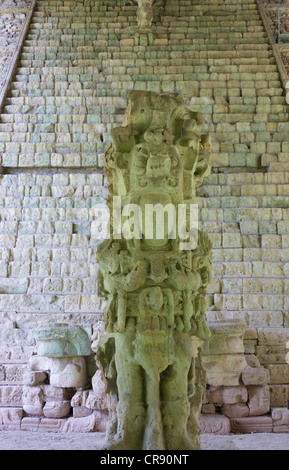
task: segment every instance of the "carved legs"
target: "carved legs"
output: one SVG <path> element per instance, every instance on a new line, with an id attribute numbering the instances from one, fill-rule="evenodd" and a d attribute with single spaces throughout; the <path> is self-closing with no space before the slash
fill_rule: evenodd
<path id="1" fill-rule="evenodd" d="M 162 410 L 163 426 L 165 438 L 166 450 L 195 450 L 187 430 L 188 419 L 190 414 L 190 405 L 187 397 L 188 389 L 188 374 L 191 366 L 192 358 L 192 340 L 189 334 L 174 334 L 175 343 L 174 350 L 175 361 L 162 375 L 161 388 Z"/>
<path id="2" fill-rule="evenodd" d="M 115 408 L 110 410 L 110 421 L 107 433 L 107 447 L 111 450 L 137 450 L 142 448 L 146 412 L 145 405 L 143 385 L 143 376 L 141 368 L 134 359 L 133 350 L 133 342 L 134 336 L 127 334 L 115 335 L 115 363 L 117 374 L 117 378 L 118 402 Z"/>
<path id="3" fill-rule="evenodd" d="M 136 342 L 136 334 L 115 334 L 115 362 L 117 374 L 118 404 L 111 406 L 110 421 L 107 433 L 107 448 L 111 450 L 195 450 L 200 448 L 198 436 L 193 441 L 190 436 L 198 433 L 198 419 L 199 409 L 191 408 L 188 398 L 188 382 L 189 372 L 192 372 L 192 380 L 196 380 L 195 373 L 201 380 L 201 363 L 192 371 L 191 367 L 192 363 L 192 339 L 189 334 L 174 334 L 173 364 L 169 365 L 161 375 L 156 368 L 146 371 L 139 363 L 135 348 Z M 195 393 L 199 408 L 202 393 L 202 386 L 197 384 L 191 395 Z"/>

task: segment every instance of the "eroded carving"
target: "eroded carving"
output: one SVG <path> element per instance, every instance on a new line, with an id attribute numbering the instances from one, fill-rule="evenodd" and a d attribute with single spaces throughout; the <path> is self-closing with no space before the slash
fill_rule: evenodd
<path id="1" fill-rule="evenodd" d="M 114 197 L 120 197 L 122 213 L 121 226 L 127 222 L 130 213 L 124 211 L 128 203 L 140 208 L 141 215 L 134 218 L 134 236 L 130 237 L 129 229 L 117 231 L 111 223 L 111 239 L 103 242 L 98 251 L 99 273 L 99 293 L 106 301 L 106 308 L 103 314 L 104 332 L 98 343 L 96 358 L 108 395 L 110 418 L 107 433 L 107 449 L 122 449 L 186 450 L 200 448 L 198 418 L 205 389 L 205 376 L 201 358 L 201 345 L 210 333 L 205 320 L 207 307 L 205 298 L 206 288 L 210 280 L 210 266 L 211 244 L 206 234 L 195 230 L 196 243 L 192 249 L 180 249 L 180 227 L 176 228 L 176 221 L 180 219 L 180 208 L 195 203 L 195 189 L 210 171 L 210 142 L 208 137 L 201 134 L 202 121 L 199 115 L 186 107 L 180 98 L 152 93 L 153 92 L 131 92 L 123 126 L 113 130 L 111 145 L 106 153 L 105 161 L 109 187 L 108 205 L 112 214 Z M 156 234 L 161 221 L 153 219 L 149 221 L 143 216 L 147 206 L 157 204 L 175 209 L 176 219 L 164 218 L 164 229 L 160 237 Z"/>

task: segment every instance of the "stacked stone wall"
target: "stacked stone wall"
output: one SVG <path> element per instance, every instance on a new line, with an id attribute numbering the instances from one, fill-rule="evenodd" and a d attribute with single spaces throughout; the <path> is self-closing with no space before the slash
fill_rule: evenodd
<path id="1" fill-rule="evenodd" d="M 21 406 L 23 375 L 29 358 L 35 350 L 33 328 L 51 322 L 91 325 L 99 320 L 102 308 L 97 295 L 97 274 L 96 251 L 98 244 L 91 232 L 91 225 L 96 217 L 95 207 L 105 204 L 107 189 L 103 174 L 103 155 L 110 141 L 110 130 L 122 122 L 128 92 L 133 89 L 181 94 L 192 109 L 200 111 L 204 119 L 204 132 L 211 134 L 213 144 L 212 161 L 213 173 L 199 190 L 198 200 L 203 227 L 213 241 L 213 277 L 209 292 L 208 321 L 241 320 L 246 324 L 245 346 L 269 371 L 272 406 L 286 406 L 287 372 L 285 344 L 289 336 L 288 312 L 289 220 L 289 135 L 288 108 L 277 65 L 255 0 L 197 1 L 187 0 L 167 1 L 148 34 L 137 31 L 136 5 L 121 0 L 38 0 L 21 53 L 19 65 L 0 116 L 0 151 L 3 173 L 0 184 L 0 311 L 3 339 L 0 350 L 0 406 Z"/>

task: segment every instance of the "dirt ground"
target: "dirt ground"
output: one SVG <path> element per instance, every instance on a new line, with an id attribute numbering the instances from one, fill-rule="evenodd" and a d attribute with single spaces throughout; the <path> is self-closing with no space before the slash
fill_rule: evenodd
<path id="1" fill-rule="evenodd" d="M 99 433 L 89 433 L 85 434 L 73 433 L 69 434 L 63 433 L 54 433 L 19 431 L 0 431 L 0 450 L 97 450 L 101 449 L 104 439 L 104 435 Z M 289 450 L 289 438 L 288 434 L 266 434 L 228 435 L 224 436 L 220 435 L 204 434 L 201 437 L 203 450 Z"/>

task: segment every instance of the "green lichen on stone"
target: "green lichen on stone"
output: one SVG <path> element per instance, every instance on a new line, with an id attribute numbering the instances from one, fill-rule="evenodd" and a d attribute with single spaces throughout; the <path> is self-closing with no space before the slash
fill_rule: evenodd
<path id="1" fill-rule="evenodd" d="M 202 365 L 201 343 L 211 335 L 205 321 L 207 306 L 205 298 L 206 288 L 210 280 L 210 266 L 211 244 L 205 233 L 196 231 L 197 241 L 192 249 L 180 249 L 180 234 L 178 230 L 175 238 L 171 236 L 174 227 L 168 219 L 162 237 L 155 236 L 159 220 L 149 226 L 147 221 L 140 218 L 134 228 L 141 237 L 131 237 L 125 232 L 104 241 L 98 250 L 99 271 L 98 282 L 100 296 L 107 301 L 103 317 L 105 327 L 97 348 L 96 360 L 107 386 L 110 417 L 107 433 L 107 449 L 184 450 L 200 448 L 198 420 L 205 388 L 205 374 Z M 109 187 L 108 205 L 113 213 L 113 197 L 119 195 L 122 209 L 132 203 L 144 210 L 147 204 L 172 205 L 180 218 L 179 204 L 193 204 L 195 197 L 195 189 L 210 172 L 210 141 L 207 135 L 201 135 L 201 115 L 185 107 L 182 99 L 167 95 L 159 95 L 151 92 L 133 91 L 130 95 L 123 125 L 112 130 L 112 143 L 106 152 L 105 164 Z M 147 236 L 148 227 L 153 235 Z"/>

